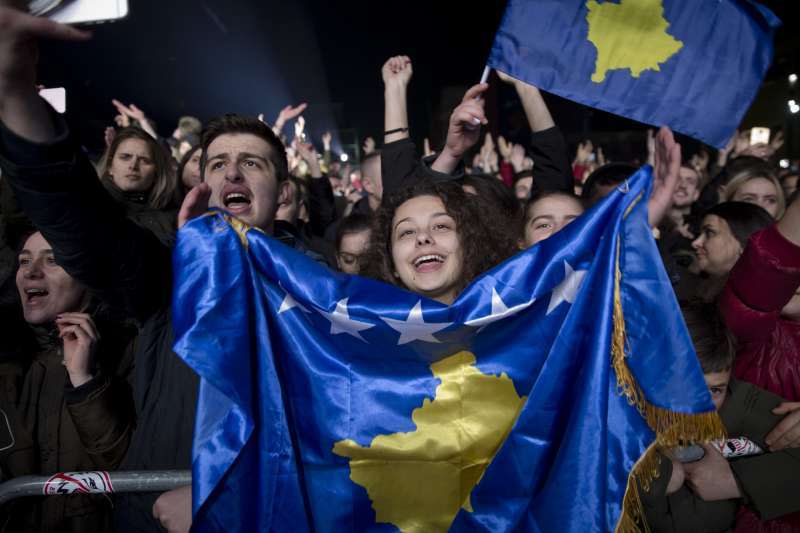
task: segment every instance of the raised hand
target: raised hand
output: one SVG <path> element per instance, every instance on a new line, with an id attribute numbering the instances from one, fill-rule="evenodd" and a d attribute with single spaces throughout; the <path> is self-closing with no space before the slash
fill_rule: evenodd
<path id="1" fill-rule="evenodd" d="M 504 162 L 510 162 L 512 150 L 512 144 L 507 142 L 503 136 L 498 136 L 497 143 L 499 152 Z"/>
<path id="2" fill-rule="evenodd" d="M 287 105 L 280 111 L 274 123 L 273 127 L 279 131 L 281 131 L 287 122 L 301 115 L 307 107 L 307 103 L 302 103 L 296 106 Z"/>
<path id="3" fill-rule="evenodd" d="M 582 142 L 578 145 L 575 158 L 575 163 L 582 165 L 584 165 L 590 162 L 590 158 L 594 151 L 594 147 L 591 140 L 587 140 L 586 142 Z"/>
<path id="4" fill-rule="evenodd" d="M 331 150 L 332 136 L 331 132 L 324 132 L 322 135 L 322 140 L 325 153 L 326 152 L 330 152 Z"/>
<path id="5" fill-rule="evenodd" d="M 474 146 L 480 138 L 480 126 L 488 123 L 484 110 L 484 102 L 481 96 L 488 88 L 488 84 L 479 84 L 470 88 L 465 94 L 461 104 L 455 108 L 450 118 L 446 142 L 442 152 L 432 166 L 434 170 L 449 174 L 454 170 L 464 153 Z"/>
<path id="6" fill-rule="evenodd" d="M 313 144 L 297 141 L 293 143 L 296 150 L 299 155 L 307 164 L 312 178 L 321 178 L 322 176 L 317 152 Z"/>
<path id="7" fill-rule="evenodd" d="M 368 155 L 375 152 L 376 146 L 375 140 L 371 137 L 367 137 L 364 141 L 362 149 L 365 155 Z"/>
<path id="8" fill-rule="evenodd" d="M 84 313 L 61 313 L 56 320 L 56 325 L 63 343 L 64 364 L 73 387 L 78 387 L 92 379 L 91 367 L 94 354 L 99 337 L 96 327 L 91 317 Z"/>
<path id="9" fill-rule="evenodd" d="M 121 128 L 128 128 L 131 124 L 130 117 L 123 114 L 119 114 L 114 117 L 114 121 L 117 126 Z"/>
<path id="10" fill-rule="evenodd" d="M 181 206 L 178 216 L 178 220 L 177 227 L 180 228 L 189 221 L 197 217 L 201 216 L 208 211 L 212 191 L 210 187 L 207 183 L 203 182 L 191 189 L 187 194 Z"/>
<path id="11" fill-rule="evenodd" d="M 525 168 L 525 162 L 526 156 L 524 147 L 521 145 L 513 144 L 511 150 L 511 154 L 509 160 L 513 168 L 515 173 L 522 172 Z"/>
<path id="12" fill-rule="evenodd" d="M 412 62 L 408 56 L 395 56 L 388 59 L 384 64 L 381 70 L 382 78 L 386 87 L 395 86 L 403 88 L 407 87 L 413 74 Z"/>
<path id="13" fill-rule="evenodd" d="M 120 114 L 115 119 L 119 125 L 120 123 L 119 117 L 122 117 L 121 122 L 125 124 L 123 127 L 129 126 L 131 120 L 136 120 L 141 128 L 154 138 L 159 138 L 155 130 L 143 111 L 134 104 L 127 106 L 115 99 L 112 99 L 112 103 Z"/>
<path id="14" fill-rule="evenodd" d="M 784 144 L 784 134 L 782 130 L 779 130 L 773 137 L 769 144 L 770 150 L 771 151 L 770 155 L 774 155 Z"/>
<path id="15" fill-rule="evenodd" d="M 480 155 L 481 166 L 486 173 L 494 173 L 497 169 L 498 158 L 494 146 L 494 142 L 491 134 L 487 132 L 484 139 L 484 143 L 481 148 L 479 155 Z"/>
<path id="16" fill-rule="evenodd" d="M 672 198 L 679 182 L 679 172 L 681 161 L 681 146 L 676 142 L 670 129 L 662 126 L 655 139 L 653 186 L 648 204 L 648 220 L 651 227 L 657 227 L 672 204 Z"/>
<path id="17" fill-rule="evenodd" d="M 295 139 L 301 140 L 301 142 L 305 140 L 305 132 L 304 134 L 305 126 L 305 120 L 301 115 L 297 120 L 294 125 Z"/>

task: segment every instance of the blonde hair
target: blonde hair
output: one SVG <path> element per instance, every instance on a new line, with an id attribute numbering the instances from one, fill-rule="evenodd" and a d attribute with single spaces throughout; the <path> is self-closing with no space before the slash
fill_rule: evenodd
<path id="1" fill-rule="evenodd" d="M 737 191 L 746 183 L 755 179 L 764 179 L 769 181 L 775 186 L 778 209 L 775 218 L 777 220 L 781 219 L 786 209 L 786 201 L 784 193 L 780 183 L 776 176 L 762 168 L 754 167 L 749 168 L 745 168 L 733 175 L 725 187 L 724 196 L 719 200 L 724 201 L 733 201 Z"/>
<path id="2" fill-rule="evenodd" d="M 155 175 L 153 184 L 148 192 L 147 206 L 154 209 L 164 209 L 176 201 L 177 181 L 170 155 L 158 144 L 155 139 L 143 130 L 137 127 L 128 127 L 119 131 L 99 162 L 101 181 L 105 184 L 114 182 L 109 172 L 115 154 L 122 142 L 131 139 L 136 139 L 144 141 L 150 149 L 155 167 Z"/>

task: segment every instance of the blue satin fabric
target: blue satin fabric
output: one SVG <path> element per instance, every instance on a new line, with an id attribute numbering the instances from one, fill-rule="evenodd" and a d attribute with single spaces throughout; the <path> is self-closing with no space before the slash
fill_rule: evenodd
<path id="1" fill-rule="evenodd" d="M 682 43 L 682 48 L 655 69 L 645 70 L 635 78 L 629 69 L 610 70 L 600 84 L 591 80 L 599 52 L 589 40 L 587 0 L 510 0 L 488 60 L 491 67 L 565 98 L 658 127 L 664 125 L 721 149 L 734 133 L 754 98 L 772 60 L 773 53 L 772 36 L 780 21 L 763 6 L 744 0 L 663 0 L 663 15 L 669 23 L 667 33 Z M 630 54 L 630 45 L 619 50 L 619 55 Z M 644 41 L 640 50 L 653 52 Z M 606 0 L 599 5 L 613 2 Z"/>
<path id="2" fill-rule="evenodd" d="M 518 395 L 527 397 L 514 427 L 471 494 L 472 511 L 460 510 L 452 522 L 452 530 L 611 531 L 618 520 L 629 471 L 655 437 L 638 412 L 619 394 L 610 361 L 616 244 L 621 241 L 622 295 L 630 346 L 630 366 L 650 402 L 682 413 L 709 412 L 713 407 L 645 218 L 651 168 L 645 167 L 629 180 L 629 191 L 614 193 L 555 236 L 519 254 L 474 281 L 450 307 L 422 298 L 423 321 L 453 324 L 434 335 L 440 342 L 415 341 L 397 346 L 399 334 L 381 318 L 404 320 L 421 297 L 390 285 L 329 270 L 258 231 L 246 232 L 246 249 L 238 234 L 218 212 L 195 220 L 181 229 L 175 251 L 174 321 L 177 341 L 174 349 L 201 377 L 194 444 L 193 493 L 196 531 L 397 531 L 392 524 L 378 522 L 368 491 L 350 479 L 349 460 L 332 452 L 335 443 L 349 439 L 366 448 L 376 436 L 416 431 L 411 413 L 433 398 L 441 381 L 432 374 L 432 364 L 463 349 L 475 354 L 475 367 L 485 374 L 509 376 Z M 564 302 L 547 315 L 552 290 L 565 279 L 565 261 L 575 270 L 588 271 L 573 304 Z M 374 325 L 360 332 L 363 341 L 349 334 L 331 334 L 331 323 L 319 311 L 332 312 L 345 297 L 350 318 Z M 490 314 L 494 289 L 508 308 L 536 299 L 527 309 L 480 329 L 464 323 Z M 301 305 L 279 313 L 288 293 Z M 627 219 L 623 214 L 639 199 Z"/>

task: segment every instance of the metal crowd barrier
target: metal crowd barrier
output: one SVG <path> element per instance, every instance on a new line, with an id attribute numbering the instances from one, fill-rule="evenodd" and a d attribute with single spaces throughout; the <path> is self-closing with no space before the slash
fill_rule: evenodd
<path id="1" fill-rule="evenodd" d="M 191 471 L 173 470 L 161 471 L 118 471 L 66 472 L 45 476 L 21 476 L 0 484 L 0 505 L 17 498 L 32 496 L 46 496 L 76 494 L 103 494 L 137 492 L 162 492 L 191 484 Z"/>

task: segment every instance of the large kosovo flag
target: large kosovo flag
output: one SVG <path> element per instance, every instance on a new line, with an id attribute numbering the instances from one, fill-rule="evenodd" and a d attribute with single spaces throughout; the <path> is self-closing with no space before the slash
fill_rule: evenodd
<path id="1" fill-rule="evenodd" d="M 780 22 L 767 8 L 748 0 L 510 0 L 490 54 L 489 65 L 497 70 L 574 101 L 656 126 L 667 125 L 673 129 L 720 148 L 730 139 L 752 101 L 771 62 L 773 53 L 772 36 Z"/>
<path id="2" fill-rule="evenodd" d="M 646 207 L 651 170 L 645 166 L 625 186 L 556 235 L 519 254 L 476 279 L 450 307 L 380 282 L 333 272 L 262 233 L 217 212 L 195 220 L 180 230 L 175 256 L 174 320 L 177 352 L 201 376 L 193 454 L 194 531 L 570 531 L 634 530 L 639 516 L 637 485 L 647 485 L 655 470 L 653 446 L 720 437 L 722 430 L 647 224 Z"/>

